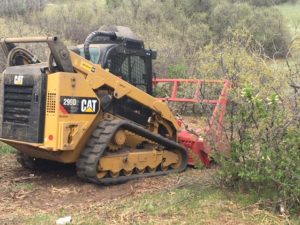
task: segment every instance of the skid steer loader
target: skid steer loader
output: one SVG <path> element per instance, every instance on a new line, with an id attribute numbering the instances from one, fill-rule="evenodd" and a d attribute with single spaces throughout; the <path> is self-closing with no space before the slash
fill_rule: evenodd
<path id="1" fill-rule="evenodd" d="M 119 31 L 97 31 L 90 34 L 84 44 L 69 49 L 56 37 L 14 38 L 1 38 L 1 47 L 7 59 L 7 67 L 2 74 L 0 96 L 0 140 L 14 147 L 19 151 L 18 160 L 23 166 L 32 168 L 45 163 L 49 160 L 65 163 L 76 163 L 78 176 L 86 181 L 101 184 L 112 184 L 122 182 L 141 177 L 146 177 L 184 171 L 188 161 L 188 155 L 184 146 L 178 143 L 178 136 L 179 124 L 169 107 L 162 101 L 152 96 L 152 59 L 156 57 L 155 51 L 145 49 L 142 41 L 134 37 L 130 30 L 121 27 Z M 48 62 L 41 62 L 29 51 L 15 45 L 21 43 L 47 43 L 51 53 Z"/>

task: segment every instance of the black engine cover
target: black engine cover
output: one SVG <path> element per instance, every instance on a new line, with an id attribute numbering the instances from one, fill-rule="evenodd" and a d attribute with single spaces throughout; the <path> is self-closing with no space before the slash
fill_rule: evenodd
<path id="1" fill-rule="evenodd" d="M 44 138 L 45 107 L 46 85 L 46 74 L 42 71 L 45 71 L 43 65 L 39 64 L 34 65 L 18 66 L 9 67 L 3 72 L 1 85 L 0 98 L 1 105 L 0 106 L 0 137 L 2 138 L 34 143 L 42 143 Z"/>

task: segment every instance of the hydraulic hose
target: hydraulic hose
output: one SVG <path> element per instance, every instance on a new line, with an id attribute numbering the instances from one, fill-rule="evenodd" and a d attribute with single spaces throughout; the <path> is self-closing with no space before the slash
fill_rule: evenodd
<path id="1" fill-rule="evenodd" d="M 108 37 L 112 40 L 116 40 L 117 38 L 116 33 L 114 32 L 97 31 L 96 31 L 90 33 L 87 37 L 84 43 L 84 55 L 87 60 L 90 60 L 90 53 L 89 49 L 91 43 L 92 44 L 95 38 L 98 37 Z"/>
<path id="2" fill-rule="evenodd" d="M 14 47 L 9 53 L 7 59 L 7 66 L 12 66 L 28 64 L 35 64 L 40 62 L 31 52 L 26 49 L 19 47 Z"/>

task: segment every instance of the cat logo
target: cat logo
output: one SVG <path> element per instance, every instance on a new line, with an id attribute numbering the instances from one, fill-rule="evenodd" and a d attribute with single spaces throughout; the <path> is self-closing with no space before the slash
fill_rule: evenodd
<path id="1" fill-rule="evenodd" d="M 98 111 L 97 106 L 98 100 L 94 99 L 82 99 L 81 102 L 81 112 L 88 113 L 94 113 Z"/>
<path id="2" fill-rule="evenodd" d="M 23 85 L 23 80 L 24 76 L 22 75 L 18 75 L 14 76 L 14 84 L 17 85 Z"/>
<path id="3" fill-rule="evenodd" d="M 97 98 L 82 97 L 70 96 L 61 96 L 60 99 L 60 109 L 61 113 L 66 114 L 97 114 L 99 110 L 100 104 L 99 99 Z"/>

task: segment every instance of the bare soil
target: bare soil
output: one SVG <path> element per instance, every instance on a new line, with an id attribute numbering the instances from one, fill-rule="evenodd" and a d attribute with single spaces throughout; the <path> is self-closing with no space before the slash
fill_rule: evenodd
<path id="1" fill-rule="evenodd" d="M 271 224 L 286 224 L 287 219 L 278 217 L 262 210 L 255 204 L 246 207 L 232 200 L 230 191 L 228 196 L 214 190 L 213 185 L 217 169 L 198 170 L 188 169 L 185 173 L 136 180 L 122 184 L 109 186 L 103 186 L 86 183 L 77 178 L 75 166 L 63 166 L 49 171 L 31 171 L 23 169 L 18 163 L 14 154 L 0 154 L 0 225 L 37 224 L 55 224 L 55 219 L 71 214 L 75 224 L 145 224 L 148 220 L 149 224 L 178 224 L 178 220 L 185 224 Z M 155 208 L 163 206 L 161 210 Z"/>
<path id="2" fill-rule="evenodd" d="M 136 180 L 122 184 L 109 186 L 100 186 L 85 182 L 77 178 L 75 166 L 63 166 L 54 170 L 42 171 L 32 171 L 24 169 L 17 161 L 14 154 L 0 154 L 0 224 L 5 224 L 10 218 L 14 218 L 19 214 L 26 215 L 30 215 L 41 212 L 55 212 L 62 208 L 76 207 L 78 209 L 83 209 L 97 202 L 103 202 L 115 199 L 128 197 L 143 192 L 147 192 L 165 188 L 176 184 L 178 176 L 167 176 Z"/>

